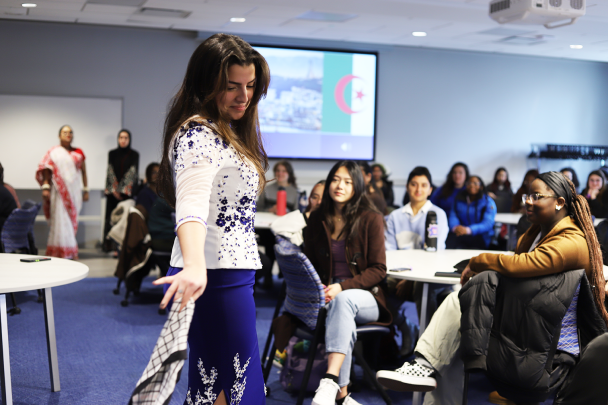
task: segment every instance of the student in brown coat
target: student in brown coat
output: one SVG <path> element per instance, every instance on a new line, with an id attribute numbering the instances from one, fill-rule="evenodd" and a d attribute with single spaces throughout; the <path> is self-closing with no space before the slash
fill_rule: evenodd
<path id="1" fill-rule="evenodd" d="M 320 383 L 312 402 L 316 405 L 359 404 L 346 393 L 349 381 L 352 352 L 356 338 L 356 325 L 374 322 L 387 325 L 393 320 L 386 307 L 384 286 L 386 275 L 386 259 L 384 241 L 384 223 L 383 216 L 374 205 L 365 191 L 365 184 L 361 171 L 354 161 L 339 161 L 331 170 L 327 178 L 321 206 L 311 214 L 304 235 L 304 252 L 317 271 L 325 287 L 327 314 L 325 338 L 326 350 L 329 354 L 327 373 Z"/>

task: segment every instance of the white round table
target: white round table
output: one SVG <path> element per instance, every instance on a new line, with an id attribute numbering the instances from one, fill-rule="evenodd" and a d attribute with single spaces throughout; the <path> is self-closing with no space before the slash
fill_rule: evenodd
<path id="1" fill-rule="evenodd" d="M 0 368 L 1 379 L 2 399 L 4 405 L 13 405 L 9 353 L 7 317 L 6 294 L 14 292 L 44 289 L 44 306 L 45 324 L 52 392 L 60 391 L 60 387 L 53 307 L 52 300 L 52 287 L 73 283 L 86 277 L 89 271 L 86 265 L 70 260 L 53 258 L 49 261 L 31 263 L 21 262 L 20 259 L 40 256 L 16 254 L 0 254 L 0 313 L 0 357 L 2 364 Z"/>

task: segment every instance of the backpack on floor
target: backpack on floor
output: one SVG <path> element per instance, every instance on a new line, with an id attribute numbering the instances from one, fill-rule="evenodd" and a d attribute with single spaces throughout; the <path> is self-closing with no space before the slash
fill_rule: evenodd
<path id="1" fill-rule="evenodd" d="M 285 362 L 280 375 L 280 382 L 284 389 L 289 392 L 299 391 L 301 386 L 308 358 L 311 342 L 307 340 L 303 340 L 296 337 L 292 336 L 286 349 L 287 355 Z M 307 386 L 307 391 L 314 392 L 318 387 L 327 370 L 327 355 L 325 349 L 325 345 L 319 342 L 313 363 L 313 367 L 311 373 Z"/>

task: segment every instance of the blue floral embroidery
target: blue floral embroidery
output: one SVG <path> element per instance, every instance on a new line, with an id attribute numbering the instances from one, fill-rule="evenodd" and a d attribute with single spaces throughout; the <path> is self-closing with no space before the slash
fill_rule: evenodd
<path id="1" fill-rule="evenodd" d="M 217 224 L 219 227 L 223 227 L 227 224 L 226 223 L 223 219 L 219 218 L 218 218 L 216 222 L 216 226 Z"/>

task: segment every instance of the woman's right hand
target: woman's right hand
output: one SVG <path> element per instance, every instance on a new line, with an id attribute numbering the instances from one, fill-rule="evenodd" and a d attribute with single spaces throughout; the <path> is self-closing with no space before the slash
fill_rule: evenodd
<path id="1" fill-rule="evenodd" d="M 165 309 L 172 297 L 176 299 L 182 298 L 181 305 L 179 311 L 183 310 L 191 297 L 195 302 L 203 293 L 207 284 L 207 269 L 198 267 L 186 267 L 174 276 L 163 277 L 153 282 L 154 285 L 171 284 L 161 301 L 160 308 Z"/>
<path id="2" fill-rule="evenodd" d="M 120 201 L 122 201 L 123 198 L 122 198 L 121 194 L 116 191 L 113 191 L 112 193 L 115 198 Z"/>

